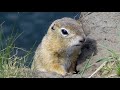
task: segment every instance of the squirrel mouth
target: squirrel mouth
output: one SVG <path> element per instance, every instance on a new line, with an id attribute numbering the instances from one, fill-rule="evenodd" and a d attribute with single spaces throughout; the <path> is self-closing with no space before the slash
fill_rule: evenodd
<path id="1" fill-rule="evenodd" d="M 77 46 L 82 46 L 80 44 L 76 44 L 78 45 L 74 45 Z"/>

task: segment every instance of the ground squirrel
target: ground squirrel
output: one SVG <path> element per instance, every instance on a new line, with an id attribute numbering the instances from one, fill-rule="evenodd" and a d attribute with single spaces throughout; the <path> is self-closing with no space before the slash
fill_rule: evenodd
<path id="1" fill-rule="evenodd" d="M 85 42 L 86 35 L 85 35 L 83 30 L 81 24 L 79 23 L 75 20 L 74 19 L 65 17 L 65 18 L 58 19 L 53 22 L 50 26 L 47 33 L 43 38 L 42 42 L 41 43 L 38 47 L 35 53 L 34 60 L 33 59 L 32 69 L 44 72 L 54 72 L 61 75 L 65 75 L 69 73 L 73 73 L 76 69 L 76 65 L 77 59 L 79 55 L 81 52 L 81 47 L 82 47 L 84 42 Z"/>

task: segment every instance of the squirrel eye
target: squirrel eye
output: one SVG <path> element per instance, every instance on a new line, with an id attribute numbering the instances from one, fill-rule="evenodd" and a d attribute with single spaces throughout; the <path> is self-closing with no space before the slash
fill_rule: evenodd
<path id="1" fill-rule="evenodd" d="M 62 34 L 64 35 L 68 35 L 68 33 L 65 29 L 61 29 Z"/>

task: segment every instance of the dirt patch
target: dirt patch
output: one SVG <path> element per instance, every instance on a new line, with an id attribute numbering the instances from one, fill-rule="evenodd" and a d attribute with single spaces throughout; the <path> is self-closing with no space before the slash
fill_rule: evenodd
<path id="1" fill-rule="evenodd" d="M 95 63 L 94 62 L 105 57 L 108 57 L 110 54 L 107 49 L 114 50 L 115 52 L 119 52 L 120 50 L 120 12 L 83 12 L 85 13 L 81 13 L 81 18 L 79 20 L 82 22 L 84 30 L 87 32 L 88 36 L 88 38 L 89 38 L 95 41 L 94 46 L 95 51 L 97 50 L 96 54 L 93 56 L 92 57 L 91 63 Z M 87 77 L 92 74 L 95 70 L 96 68 L 100 66 L 102 62 L 98 63 L 97 63 L 88 70 L 86 72 L 84 76 Z M 87 52 L 90 50 L 91 52 L 93 51 L 91 50 L 90 49 L 87 51 L 85 51 L 86 53 L 84 54 L 88 54 L 90 52 Z M 77 66 L 78 67 L 79 71 L 81 66 L 82 64 L 82 63 Z M 90 43 L 89 45 L 91 46 Z M 89 35 L 88 33 L 89 31 Z"/>

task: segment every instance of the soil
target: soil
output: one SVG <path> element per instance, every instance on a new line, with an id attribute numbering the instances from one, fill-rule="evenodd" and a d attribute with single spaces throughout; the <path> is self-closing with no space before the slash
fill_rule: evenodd
<path id="1" fill-rule="evenodd" d="M 103 62 L 98 62 L 96 63 L 97 60 L 101 59 L 110 55 L 110 54 L 106 48 L 113 50 L 116 52 L 119 52 L 120 50 L 120 12 L 81 12 L 81 16 L 79 20 L 82 23 L 83 27 L 84 30 L 87 36 L 87 40 L 83 48 L 82 49 L 82 53 L 79 57 L 78 59 L 77 70 L 80 71 L 84 66 L 87 59 L 91 59 L 90 62 L 91 63 L 95 63 L 95 64 L 85 71 L 85 72 L 82 77 L 85 78 L 89 77 L 101 64 Z M 80 74 L 66 75 L 68 76 L 63 77 L 59 75 L 44 73 L 37 72 L 37 77 L 44 78 L 81 78 Z M 96 78 L 99 77 L 97 74 L 92 77 Z"/>

